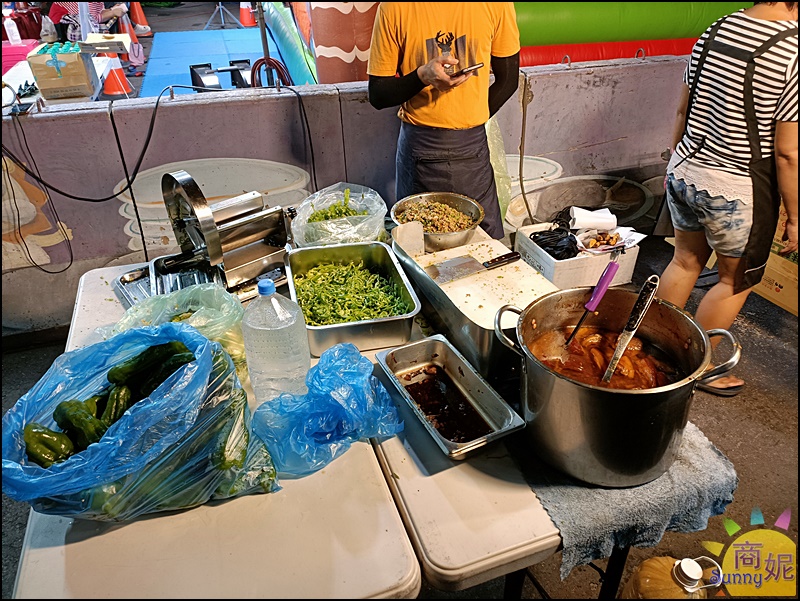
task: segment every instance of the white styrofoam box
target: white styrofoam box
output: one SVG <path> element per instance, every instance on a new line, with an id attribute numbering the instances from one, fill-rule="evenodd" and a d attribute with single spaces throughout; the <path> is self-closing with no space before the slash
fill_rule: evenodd
<path id="1" fill-rule="evenodd" d="M 583 251 L 572 259 L 557 260 L 530 239 L 530 233 L 548 230 L 553 226 L 552 222 L 520 227 L 516 232 L 515 250 L 520 253 L 523 260 L 536 269 L 546 278 L 560 289 L 588 286 L 595 286 L 609 262 L 612 253 L 594 254 Z M 626 250 L 619 258 L 619 268 L 610 285 L 614 286 L 630 283 L 639 250 L 638 245 Z"/>

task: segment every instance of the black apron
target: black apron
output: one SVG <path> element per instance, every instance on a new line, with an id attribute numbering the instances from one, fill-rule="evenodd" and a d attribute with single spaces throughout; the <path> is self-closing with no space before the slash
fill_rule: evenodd
<path id="1" fill-rule="evenodd" d="M 484 208 L 484 219 L 479 226 L 494 239 L 503 239 L 504 231 L 485 126 L 479 126 L 467 129 L 454 130 L 417 126 L 402 122 L 398 142 L 396 158 L 396 196 L 397 202 L 410 195 L 425 192 L 451 192 L 464 195 L 477 201 Z"/>
<path id="2" fill-rule="evenodd" d="M 734 285 L 734 293 L 738 293 L 753 287 L 761 281 L 770 254 L 772 242 L 779 217 L 781 200 L 778 188 L 776 163 L 774 154 L 762 157 L 754 100 L 753 79 L 756 65 L 754 60 L 781 41 L 798 33 L 797 27 L 773 35 L 754 51 L 746 51 L 715 39 L 718 31 L 725 19 L 723 18 L 710 30 L 697 64 L 694 79 L 691 86 L 685 120 L 685 131 L 688 131 L 689 116 L 703 66 L 710 50 L 746 62 L 744 86 L 745 119 L 752 159 L 749 164 L 750 176 L 753 188 L 752 225 L 742 259 L 744 263 L 744 270 L 738 273 Z M 702 147 L 704 140 L 700 140 L 696 152 Z"/>

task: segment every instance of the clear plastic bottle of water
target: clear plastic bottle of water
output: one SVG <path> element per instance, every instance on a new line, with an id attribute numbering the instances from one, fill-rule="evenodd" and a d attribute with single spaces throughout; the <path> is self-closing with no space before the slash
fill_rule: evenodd
<path id="1" fill-rule="evenodd" d="M 260 405 L 273 399 L 282 393 L 306 394 L 305 378 L 310 366 L 310 352 L 305 320 L 301 308 L 294 301 L 277 293 L 273 280 L 265 279 L 258 282 L 259 296 L 251 300 L 246 306 L 242 321 L 242 331 L 249 376 L 256 399 L 255 407 L 251 402 L 251 409 L 255 410 Z"/>
<path id="2" fill-rule="evenodd" d="M 3 24 L 9 41 L 11 45 L 22 45 L 22 41 L 20 33 L 18 27 L 16 23 L 11 17 L 7 18 L 4 17 Z"/>

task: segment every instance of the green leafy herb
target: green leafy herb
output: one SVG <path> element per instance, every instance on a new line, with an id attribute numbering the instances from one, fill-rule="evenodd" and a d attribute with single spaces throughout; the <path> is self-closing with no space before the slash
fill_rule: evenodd
<path id="1" fill-rule="evenodd" d="M 410 311 L 408 304 L 403 299 L 395 283 L 380 275 L 371 272 L 360 262 L 356 264 L 352 262 L 347 265 L 327 264 L 318 265 L 304 274 L 295 277 L 294 284 L 298 303 L 302 309 L 307 325 L 320 326 L 389 317 L 401 315 Z"/>
<path id="2" fill-rule="evenodd" d="M 307 220 L 309 223 L 335 219 L 352 216 L 365 215 L 369 212 L 367 210 L 359 211 L 349 207 L 350 195 L 350 188 L 346 188 L 344 192 L 344 200 L 333 204 L 327 208 L 313 211 Z"/>

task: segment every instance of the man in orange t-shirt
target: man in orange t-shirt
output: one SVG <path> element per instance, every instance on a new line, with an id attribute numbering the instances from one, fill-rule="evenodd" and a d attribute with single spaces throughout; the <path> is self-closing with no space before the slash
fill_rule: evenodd
<path id="1" fill-rule="evenodd" d="M 373 29 L 368 67 L 370 103 L 378 109 L 401 105 L 398 114 L 401 124 L 396 157 L 396 201 L 420 192 L 455 192 L 477 200 L 484 208 L 485 216 L 481 226 L 492 238 L 501 239 L 504 233 L 484 123 L 517 91 L 520 42 L 513 3 L 382 2 L 379 6 Z M 485 66 L 466 74 L 453 76 L 454 72 L 479 63 Z M 490 69 L 495 81 L 490 82 Z"/>

